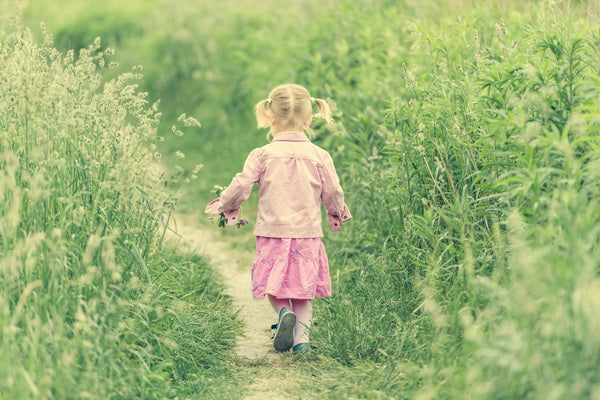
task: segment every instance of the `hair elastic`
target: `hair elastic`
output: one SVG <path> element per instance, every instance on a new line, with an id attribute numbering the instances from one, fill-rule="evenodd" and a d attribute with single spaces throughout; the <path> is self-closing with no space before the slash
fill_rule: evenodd
<path id="1" fill-rule="evenodd" d="M 272 100 L 271 98 L 267 98 L 266 100 L 266 104 L 269 106 L 271 104 Z"/>
<path id="2" fill-rule="evenodd" d="M 315 101 L 314 97 L 310 97 L 311 104 L 312 102 L 314 105 Z"/>

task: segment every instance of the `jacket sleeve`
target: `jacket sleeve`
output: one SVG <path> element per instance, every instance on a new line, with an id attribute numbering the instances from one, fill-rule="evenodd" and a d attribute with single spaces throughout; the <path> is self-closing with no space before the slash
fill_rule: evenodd
<path id="1" fill-rule="evenodd" d="M 344 205 L 344 210 L 342 215 L 340 216 L 335 216 L 328 213 L 328 218 L 330 225 L 331 229 L 334 231 L 340 231 L 341 229 L 342 223 L 347 221 L 351 219 L 352 217 L 346 205 Z"/>
<path id="2" fill-rule="evenodd" d="M 327 156 L 320 168 L 321 172 L 321 176 L 322 190 L 321 199 L 327 211 L 332 230 L 336 231 L 341 229 L 341 223 L 351 218 L 350 212 L 344 202 L 344 193 L 339 183 L 339 178 L 337 174 L 331 157 L 327 154 Z"/>
<path id="3" fill-rule="evenodd" d="M 254 149 L 248 156 L 245 162 L 242 172 L 235 175 L 230 184 L 221 194 L 219 200 L 218 211 L 220 212 L 237 209 L 250 195 L 253 185 L 259 181 L 260 176 L 262 169 L 262 161 L 260 157 L 260 149 Z"/>

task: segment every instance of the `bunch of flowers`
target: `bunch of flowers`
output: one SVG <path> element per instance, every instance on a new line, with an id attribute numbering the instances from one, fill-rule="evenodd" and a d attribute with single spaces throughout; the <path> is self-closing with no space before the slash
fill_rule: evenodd
<path id="1" fill-rule="evenodd" d="M 222 212 L 218 213 L 219 217 L 217 224 L 218 227 L 224 228 L 229 225 L 230 226 L 236 226 L 239 228 L 247 224 L 247 220 L 239 218 L 237 214 L 241 215 L 241 205 L 238 209 L 239 211 L 232 214 L 230 213 Z M 222 193 L 227 187 L 219 185 L 215 185 L 211 193 L 215 193 L 219 198 Z M 213 215 L 217 215 L 217 212 L 209 212 L 209 208 L 212 203 L 216 205 L 217 201 L 212 201 L 207 208 L 207 213 L 209 214 L 209 218 L 213 221 Z M 230 223 L 230 217 L 232 221 Z M 237 222 L 234 221 L 237 219 Z"/>

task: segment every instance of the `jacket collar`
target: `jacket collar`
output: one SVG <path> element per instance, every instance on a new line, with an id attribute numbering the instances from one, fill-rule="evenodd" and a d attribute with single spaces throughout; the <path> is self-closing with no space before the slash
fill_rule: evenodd
<path id="1" fill-rule="evenodd" d="M 281 132 L 277 133 L 272 141 L 283 141 L 298 142 L 309 141 L 308 137 L 302 132 L 298 131 L 283 131 L 285 132 Z"/>

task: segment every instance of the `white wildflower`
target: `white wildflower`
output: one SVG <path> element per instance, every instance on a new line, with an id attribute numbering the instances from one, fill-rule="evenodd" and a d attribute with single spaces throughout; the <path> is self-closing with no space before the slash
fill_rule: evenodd
<path id="1" fill-rule="evenodd" d="M 425 147 L 421 145 L 417 145 L 417 146 L 412 147 L 423 156 L 425 155 Z"/>

